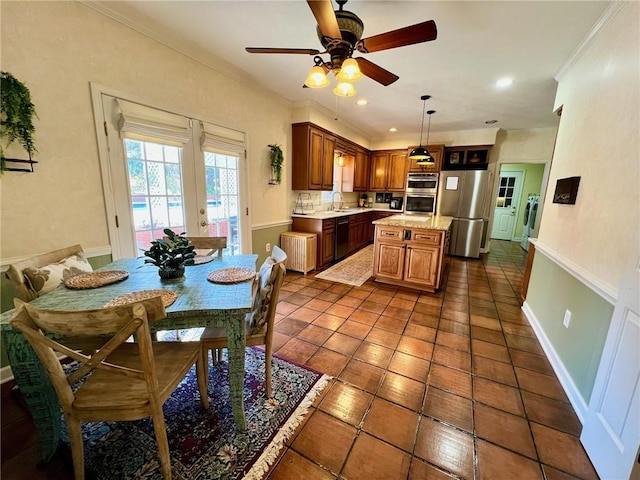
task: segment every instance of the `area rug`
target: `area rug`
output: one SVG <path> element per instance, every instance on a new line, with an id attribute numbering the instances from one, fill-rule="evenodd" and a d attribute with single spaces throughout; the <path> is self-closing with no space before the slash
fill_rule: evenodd
<path id="1" fill-rule="evenodd" d="M 210 365 L 209 391 L 210 405 L 208 410 L 201 409 L 194 366 L 164 406 L 164 411 L 171 457 L 173 478 L 177 480 L 232 479 L 260 480 L 276 458 L 284 443 L 302 421 L 313 401 L 326 385 L 330 377 L 274 356 L 272 363 L 273 399 L 266 399 L 264 376 L 264 352 L 256 348 L 248 348 L 246 352 L 246 368 L 244 392 L 247 432 L 238 432 L 235 427 L 229 395 L 227 358 L 215 366 Z M 151 418 L 132 422 L 97 422 L 83 424 L 86 479 L 101 480 L 143 479 L 148 480 L 162 479 Z M 62 418 L 62 442 L 69 454 L 70 448 L 66 426 Z"/>
<path id="2" fill-rule="evenodd" d="M 357 286 L 361 286 L 366 280 L 372 276 L 373 264 L 373 245 L 369 245 L 361 250 L 326 270 L 316 275 L 316 278 Z"/>

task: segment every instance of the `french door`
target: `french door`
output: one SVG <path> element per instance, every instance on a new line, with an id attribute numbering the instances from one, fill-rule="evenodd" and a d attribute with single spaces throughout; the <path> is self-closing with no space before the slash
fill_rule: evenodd
<path id="1" fill-rule="evenodd" d="M 245 166 L 244 134 L 239 132 L 120 99 L 102 93 L 100 97 L 108 153 L 106 165 L 102 164 L 103 180 L 113 258 L 139 256 L 149 248 L 151 241 L 164 236 L 164 229 L 169 228 L 179 233 L 183 231 L 192 236 L 227 236 L 226 254 L 243 253 L 250 241 L 244 233 L 248 211 L 242 197 Z"/>
<path id="2" fill-rule="evenodd" d="M 509 240 L 513 239 L 523 182 L 524 172 L 520 171 L 514 171 L 510 172 L 501 172 L 499 179 L 498 192 L 494 214 L 491 237 L 495 239 Z"/>

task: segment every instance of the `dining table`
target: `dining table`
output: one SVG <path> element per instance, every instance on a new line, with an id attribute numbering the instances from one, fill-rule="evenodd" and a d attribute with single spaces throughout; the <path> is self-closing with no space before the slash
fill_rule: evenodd
<path id="1" fill-rule="evenodd" d="M 256 269 L 257 254 L 244 254 L 206 259 L 207 263 L 187 266 L 183 277 L 167 280 L 159 278 L 157 267 L 144 263 L 144 257 L 119 259 L 96 271 L 120 270 L 128 272 L 128 277 L 122 281 L 94 288 L 69 288 L 62 284 L 54 290 L 32 300 L 32 304 L 45 309 L 68 311 L 99 309 L 115 298 L 141 291 L 162 289 L 174 292 L 177 296 L 172 304 L 166 307 L 166 317 L 150 324 L 151 332 L 213 326 L 226 328 L 228 340 L 228 358 L 230 395 L 236 428 L 241 431 L 246 429 L 243 395 L 244 385 L 245 341 L 245 315 L 252 310 L 253 291 L 251 279 L 234 283 L 215 283 L 207 279 L 211 272 L 229 268 Z M 61 408 L 54 390 L 40 361 L 22 333 L 12 328 L 11 321 L 15 309 L 0 314 L 0 326 L 5 347 L 14 378 L 33 416 L 38 437 L 38 463 L 50 461 L 57 449 L 61 430 Z"/>

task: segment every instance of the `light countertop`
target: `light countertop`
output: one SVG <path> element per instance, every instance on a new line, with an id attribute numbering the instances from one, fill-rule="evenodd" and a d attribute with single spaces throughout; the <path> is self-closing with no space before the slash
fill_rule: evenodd
<path id="1" fill-rule="evenodd" d="M 391 210 L 388 208 L 371 208 L 367 207 L 359 208 L 347 208 L 340 210 L 328 211 L 317 211 L 311 214 L 292 214 L 292 217 L 315 219 L 326 219 L 352 215 L 370 212 L 388 212 L 396 214 L 397 213 L 401 215 L 402 211 L 395 210 Z"/>
<path id="2" fill-rule="evenodd" d="M 432 216 L 428 215 L 411 215 L 399 214 L 375 221 L 372 223 L 376 225 L 393 226 L 412 228 L 419 228 L 445 231 L 449 229 L 453 219 L 453 217 L 436 215 Z"/>

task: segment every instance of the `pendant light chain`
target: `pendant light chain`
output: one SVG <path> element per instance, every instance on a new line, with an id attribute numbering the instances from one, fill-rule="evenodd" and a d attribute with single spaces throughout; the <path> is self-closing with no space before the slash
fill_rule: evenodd
<path id="1" fill-rule="evenodd" d="M 423 111 L 421 127 L 420 143 L 419 145 L 421 148 L 422 144 L 422 137 L 423 133 L 424 119 L 426 108 L 426 99 L 424 99 L 423 104 Z"/>

